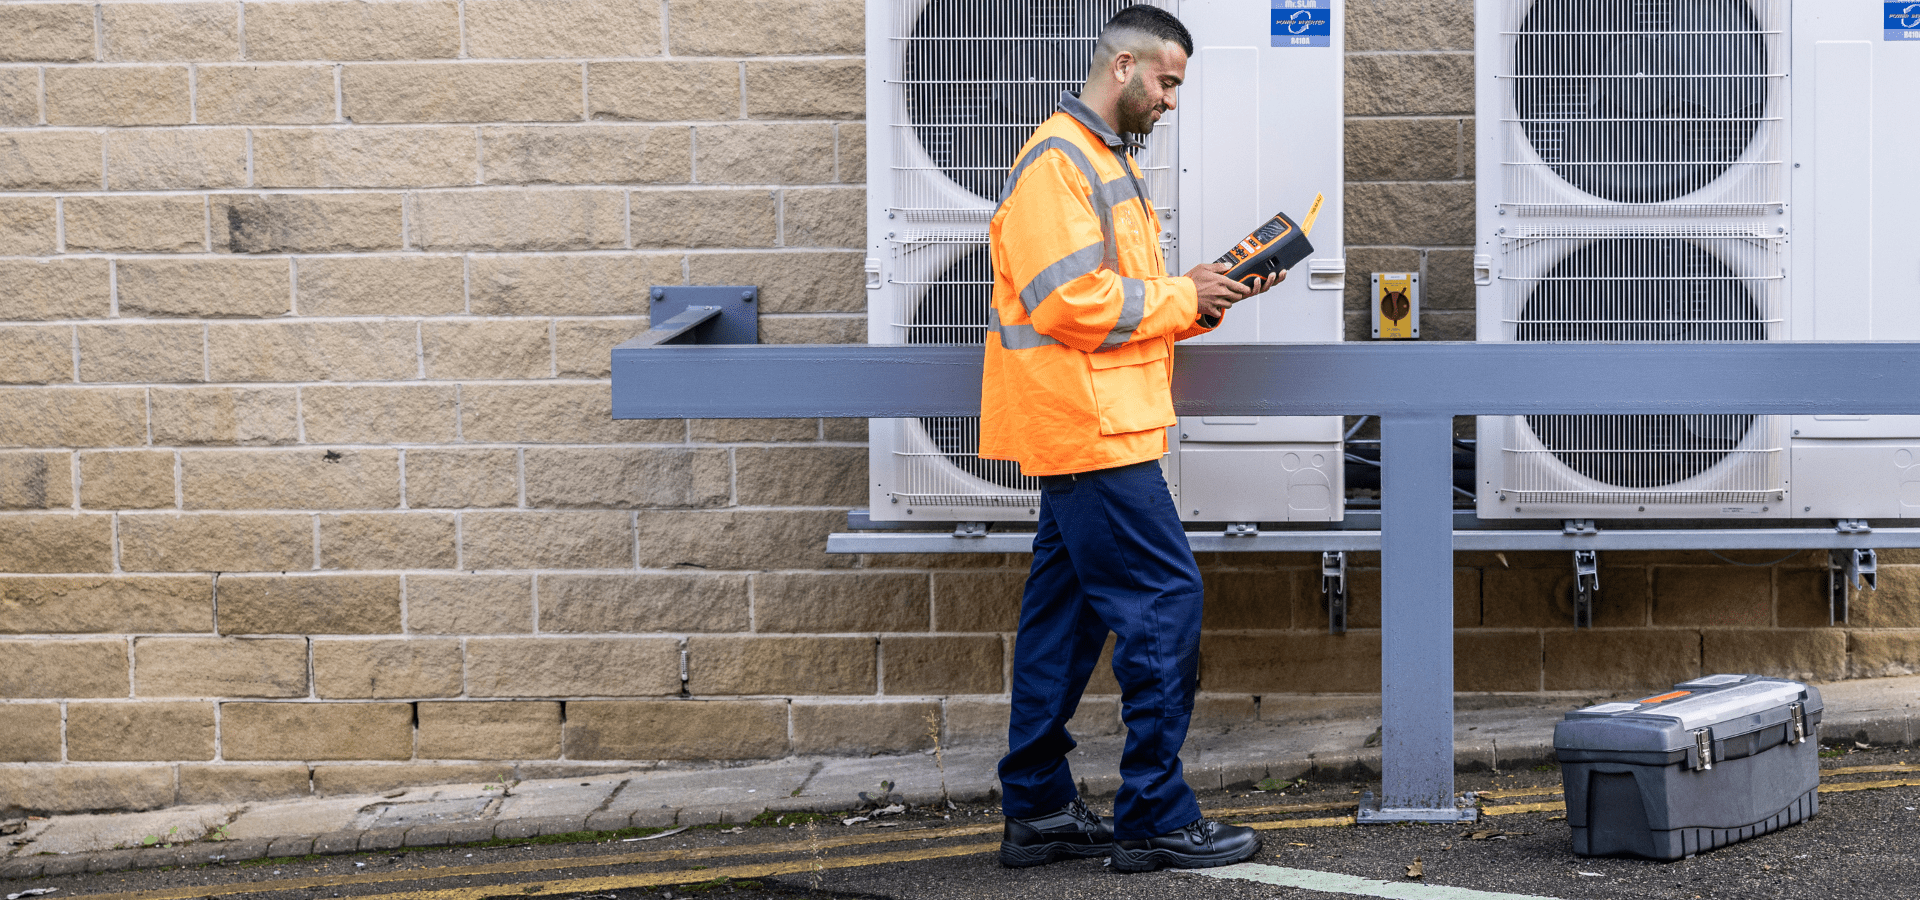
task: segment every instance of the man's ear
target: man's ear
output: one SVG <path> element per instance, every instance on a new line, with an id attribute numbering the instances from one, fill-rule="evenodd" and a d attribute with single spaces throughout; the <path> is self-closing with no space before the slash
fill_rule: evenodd
<path id="1" fill-rule="evenodd" d="M 1118 83 L 1125 84 L 1131 77 L 1137 62 L 1136 57 L 1129 51 L 1123 50 L 1116 55 L 1110 68 L 1110 72 Z"/>

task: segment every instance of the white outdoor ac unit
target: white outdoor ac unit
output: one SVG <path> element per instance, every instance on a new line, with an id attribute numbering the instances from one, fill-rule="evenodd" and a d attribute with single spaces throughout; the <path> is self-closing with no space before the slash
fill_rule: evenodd
<path id="1" fill-rule="evenodd" d="M 1052 114 L 1063 90 L 1077 90 L 1085 79 L 1095 39 L 1106 22 L 1132 0 L 868 0 L 867 25 L 869 342 L 983 345 L 991 280 L 986 228 L 1009 166 L 1035 126 Z M 1214 341 L 1321 341 L 1341 339 L 1341 25 L 1328 0 L 1289 0 L 1286 25 L 1269 5 L 1221 0 L 1153 0 L 1182 18 L 1195 37 L 1196 51 L 1175 111 L 1163 117 L 1136 157 L 1162 221 L 1170 271 L 1179 272 L 1217 256 L 1277 210 L 1301 216 L 1317 191 L 1330 198 L 1312 236 L 1318 252 L 1279 288 L 1234 312 Z M 1184 519 L 1210 521 L 1336 520 L 1344 515 L 1339 419 L 1192 419 L 1172 431 L 1166 469 Z M 875 520 L 1032 520 L 1038 510 L 1038 484 L 1010 462 L 979 459 L 977 418 L 873 419 L 870 429 L 870 513 Z"/>
<path id="2" fill-rule="evenodd" d="M 1920 201 L 1909 171 L 1918 130 L 1894 97 L 1920 82 L 1920 42 L 1894 43 L 1879 6 L 1780 0 L 1477 0 L 1477 305 L 1481 341 L 1702 341 L 1920 339 L 1920 244 L 1891 231 L 1890 209 Z M 1920 514 L 1920 471 L 1909 507 L 1895 500 L 1920 448 L 1920 423 L 1908 417 L 1778 417 L 1735 415 L 1536 416 L 1480 418 L 1478 513 L 1487 518 L 1881 517 Z M 1876 277 L 1889 264 L 1905 277 Z"/>

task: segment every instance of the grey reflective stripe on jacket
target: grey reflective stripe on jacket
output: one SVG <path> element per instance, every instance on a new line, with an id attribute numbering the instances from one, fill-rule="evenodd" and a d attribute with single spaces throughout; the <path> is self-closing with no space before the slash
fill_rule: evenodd
<path id="1" fill-rule="evenodd" d="M 1007 324 L 1002 322 L 997 308 L 990 307 L 988 314 L 988 329 L 999 335 L 1003 348 L 1011 350 L 1021 350 L 1060 344 L 1058 340 L 1040 333 L 1032 324 Z"/>

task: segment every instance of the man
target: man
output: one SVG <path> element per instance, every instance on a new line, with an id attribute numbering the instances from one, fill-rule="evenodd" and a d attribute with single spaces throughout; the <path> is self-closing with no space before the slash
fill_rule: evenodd
<path id="1" fill-rule="evenodd" d="M 1176 423 L 1169 390 L 1172 342 L 1209 331 L 1234 302 L 1265 290 L 1280 279 L 1243 286 L 1224 277 L 1225 265 L 1201 265 L 1181 277 L 1168 277 L 1158 238 L 1161 228 L 1123 134 L 1147 134 L 1163 112 L 1173 109 L 1193 43 L 1185 27 L 1170 13 L 1145 5 L 1126 8 L 1107 25 L 1095 47 L 1090 74 L 1079 96 L 1064 93 L 1057 113 L 1038 127 L 1014 162 L 989 228 L 994 280 L 983 378 L 981 457 L 1017 460 L 1043 487 L 1032 568 L 1025 588 L 1015 653 L 1008 754 L 999 765 L 1007 820 L 1000 858 L 1008 866 L 1040 865 L 1064 857 L 1110 856 L 1118 871 L 1220 866 L 1251 858 L 1261 844 L 1252 830 L 1203 819 L 1177 756 L 1188 729 L 1196 684 L 1202 596 L 1201 578 L 1157 461 L 1167 452 L 1165 429 Z M 1117 636 L 1113 660 L 1128 730 L 1112 824 L 1091 814 L 1079 797 L 1065 756 L 1076 746 L 1066 729 L 1110 630 Z"/>

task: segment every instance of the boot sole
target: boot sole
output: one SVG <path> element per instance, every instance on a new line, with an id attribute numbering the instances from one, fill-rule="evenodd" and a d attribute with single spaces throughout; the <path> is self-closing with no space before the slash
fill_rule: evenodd
<path id="1" fill-rule="evenodd" d="M 1150 849 L 1142 851 L 1131 851 L 1115 846 L 1112 855 L 1112 868 L 1120 872 L 1136 873 L 1153 871 L 1163 868 L 1194 869 L 1219 867 L 1238 863 L 1256 857 L 1263 844 L 1257 841 L 1245 849 L 1211 854 L 1191 854 L 1162 849 Z"/>
<path id="2" fill-rule="evenodd" d="M 1002 842 L 999 858 L 1002 865 L 1009 868 L 1021 868 L 1043 865 L 1065 859 L 1100 857 L 1110 855 L 1114 849 L 1112 844 L 1091 845 L 1055 842 L 1025 846 L 1012 845 Z"/>

